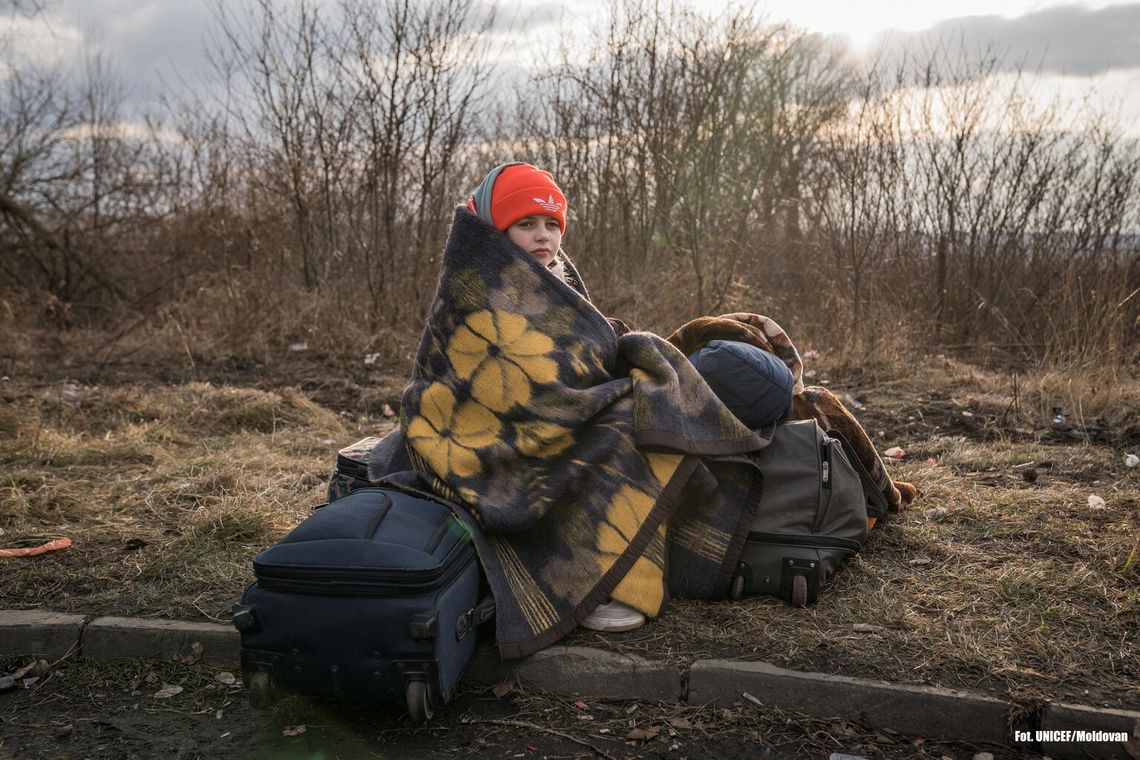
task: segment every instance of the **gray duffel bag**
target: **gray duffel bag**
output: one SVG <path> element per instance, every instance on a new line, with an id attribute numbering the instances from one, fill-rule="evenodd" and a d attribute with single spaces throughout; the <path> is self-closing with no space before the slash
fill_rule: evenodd
<path id="1" fill-rule="evenodd" d="M 869 534 L 869 518 L 877 518 L 886 512 L 887 504 L 846 441 L 835 431 L 824 432 L 814 419 L 785 422 L 779 425 L 770 445 L 753 456 L 763 474 L 763 493 L 731 586 L 730 597 L 737 599 L 744 595 L 771 594 L 799 607 L 816 600 L 821 587 L 830 580 L 841 561 L 861 550 Z"/>

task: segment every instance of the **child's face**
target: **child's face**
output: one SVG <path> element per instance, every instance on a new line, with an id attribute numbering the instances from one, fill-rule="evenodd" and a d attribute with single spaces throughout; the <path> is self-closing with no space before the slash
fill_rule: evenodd
<path id="1" fill-rule="evenodd" d="M 557 220 L 545 215 L 530 215 L 519 220 L 507 229 L 508 238 L 513 242 L 545 266 L 549 266 L 553 261 L 560 245 L 562 234 Z"/>

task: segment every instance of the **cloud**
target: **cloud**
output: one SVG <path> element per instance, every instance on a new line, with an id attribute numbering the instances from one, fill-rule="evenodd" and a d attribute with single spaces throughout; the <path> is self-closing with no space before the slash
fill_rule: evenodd
<path id="1" fill-rule="evenodd" d="M 891 59 L 903 50 L 927 51 L 940 47 L 955 52 L 961 46 L 966 52 L 990 49 L 1001 58 L 1000 67 L 1006 70 L 1022 69 L 1085 77 L 1097 75 L 1115 69 L 1140 68 L 1140 2 L 1093 10 L 1077 5 L 1055 6 L 1014 18 L 995 16 L 973 16 L 950 19 L 918 32 L 887 31 L 874 51 Z"/>
<path id="2" fill-rule="evenodd" d="M 82 43 L 82 33 L 72 25 L 47 23 L 42 19 L 13 14 L 10 10 L 0 26 L 0 50 L 6 66 L 26 61 L 34 62 L 38 68 L 51 68 L 69 63 L 71 55 Z"/>
<path id="3" fill-rule="evenodd" d="M 133 82 L 154 83 L 158 72 L 168 76 L 173 70 L 192 79 L 206 70 L 206 60 L 203 54 L 204 36 L 212 21 L 212 12 L 205 1 L 168 2 L 128 0 L 72 0 L 68 4 L 78 20 L 78 24 L 93 46 L 109 55 L 119 73 Z"/>
<path id="4" fill-rule="evenodd" d="M 214 21 L 208 0 L 185 0 L 181 2 L 163 2 L 159 0 L 60 0 L 45 4 L 43 12 L 23 18 L 12 17 L 4 31 L 14 65 L 26 62 L 36 66 L 59 66 L 70 70 L 73 76 L 81 76 L 83 61 L 97 55 L 109 65 L 113 76 L 124 84 L 131 99 L 146 100 L 157 94 L 163 80 L 176 81 L 176 74 L 192 81 L 209 74 L 208 62 L 203 52 L 206 31 Z"/>
<path id="5" fill-rule="evenodd" d="M 536 4 L 526 5 L 517 2 L 511 3 L 487 4 L 476 15 L 483 17 L 493 11 L 494 15 L 493 29 L 498 32 L 515 33 L 524 33 L 539 27 L 556 25 L 567 11 L 566 6 L 559 2 L 540 1 Z"/>

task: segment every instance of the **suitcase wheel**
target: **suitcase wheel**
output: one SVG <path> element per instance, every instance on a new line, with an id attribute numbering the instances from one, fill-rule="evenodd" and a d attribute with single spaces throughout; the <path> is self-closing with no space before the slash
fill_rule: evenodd
<path id="1" fill-rule="evenodd" d="M 405 685 L 405 694 L 407 710 L 412 721 L 417 724 L 425 723 L 434 716 L 434 709 L 432 692 L 427 681 L 420 679 L 409 679 Z"/>
<path id="2" fill-rule="evenodd" d="M 269 672 L 259 671 L 250 675 L 249 688 L 249 702 L 254 708 L 263 709 L 271 707 L 276 700 L 273 684 Z"/>
<path id="3" fill-rule="evenodd" d="M 798 574 L 792 577 L 791 597 L 790 601 L 793 606 L 801 607 L 806 606 L 808 599 L 808 581 L 806 576 Z"/>

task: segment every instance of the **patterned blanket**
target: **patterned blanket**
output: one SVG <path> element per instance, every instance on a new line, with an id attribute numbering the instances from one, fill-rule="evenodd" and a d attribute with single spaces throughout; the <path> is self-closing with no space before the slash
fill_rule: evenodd
<path id="1" fill-rule="evenodd" d="M 443 257 L 441 277 L 402 403 L 399 434 L 385 441 L 387 454 L 371 463 L 369 478 L 431 493 L 452 502 L 472 532 L 497 603 L 496 637 L 502 657 L 521 657 L 554 643 L 610 596 L 654 617 L 670 594 L 700 597 L 723 596 L 759 498 L 759 478 L 745 454 L 762 448 L 769 441 L 741 424 L 709 389 L 679 349 L 654 334 L 633 331 L 619 337 L 607 319 L 591 304 L 571 264 L 566 281 L 558 278 L 511 243 L 506 236 L 461 207 L 457 212 Z"/>

